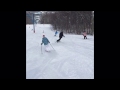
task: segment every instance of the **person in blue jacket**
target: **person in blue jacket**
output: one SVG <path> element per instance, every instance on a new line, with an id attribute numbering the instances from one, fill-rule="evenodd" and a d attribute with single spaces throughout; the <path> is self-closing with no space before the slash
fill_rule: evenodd
<path id="1" fill-rule="evenodd" d="M 58 32 L 56 30 L 55 35 L 56 36 Z"/>
<path id="2" fill-rule="evenodd" d="M 46 51 L 50 51 L 48 44 L 51 42 L 44 36 L 46 35 L 43 35 L 41 46 L 44 42 L 45 50 Z"/>

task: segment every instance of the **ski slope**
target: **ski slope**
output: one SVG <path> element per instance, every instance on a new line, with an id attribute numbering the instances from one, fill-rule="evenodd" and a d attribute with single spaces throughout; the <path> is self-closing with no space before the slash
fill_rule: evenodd
<path id="1" fill-rule="evenodd" d="M 50 30 L 52 29 L 51 25 L 47 24 L 41 25 L 43 24 L 39 24 L 35 26 L 35 33 L 33 33 L 32 28 L 33 30 L 33 25 L 26 25 L 26 79 L 94 79 L 94 37 L 88 35 L 86 40 L 85 41 L 82 35 L 75 35 L 65 34 L 64 33 L 65 37 L 63 37 L 59 43 L 56 43 L 56 41 L 59 37 L 58 33 L 56 37 L 54 36 L 55 32 L 56 31 Z M 44 53 L 41 53 L 41 43 L 43 35 L 43 34 L 48 38 L 50 42 L 49 47 L 50 45 L 51 52 L 45 52 L 44 49 L 44 45 L 42 45 L 42 52 Z M 53 48 L 51 46 L 52 44 Z M 44 29 L 44 34 L 43 32 Z"/>

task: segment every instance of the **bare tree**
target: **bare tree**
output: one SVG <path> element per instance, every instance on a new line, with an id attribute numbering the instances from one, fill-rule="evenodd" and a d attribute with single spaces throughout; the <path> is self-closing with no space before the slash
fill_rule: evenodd
<path id="1" fill-rule="evenodd" d="M 92 34 L 94 31 L 94 18 L 92 14 L 92 11 L 56 11 L 52 12 L 46 12 L 42 15 L 41 19 L 41 23 L 51 24 L 53 26 L 54 30 L 58 30 L 61 31 L 61 30 L 67 33 L 73 33 L 80 34 L 84 31 L 87 31 L 88 34 Z"/>
<path id="2" fill-rule="evenodd" d="M 32 24 L 32 22 L 29 17 L 26 16 L 26 24 Z"/>

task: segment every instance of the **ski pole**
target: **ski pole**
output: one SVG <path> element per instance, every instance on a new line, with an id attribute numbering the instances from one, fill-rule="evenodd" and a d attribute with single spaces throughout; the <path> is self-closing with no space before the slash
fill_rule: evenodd
<path id="1" fill-rule="evenodd" d="M 42 44 L 41 46 L 41 54 L 42 52 Z"/>
<path id="2" fill-rule="evenodd" d="M 51 44 L 50 44 L 53 49 L 55 50 L 52 46 Z"/>

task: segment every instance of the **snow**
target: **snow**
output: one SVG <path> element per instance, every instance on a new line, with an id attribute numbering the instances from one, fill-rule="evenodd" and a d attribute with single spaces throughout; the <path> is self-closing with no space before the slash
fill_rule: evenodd
<path id="1" fill-rule="evenodd" d="M 75 35 L 65 34 L 64 33 L 65 37 L 63 37 L 59 43 L 56 43 L 56 41 L 59 37 L 58 33 L 56 37 L 54 35 L 55 33 L 56 32 L 51 30 L 51 25 L 47 24 L 37 24 L 35 27 L 35 33 L 33 33 L 33 25 L 26 25 L 26 79 L 94 79 L 94 36 L 87 36 L 88 39 L 84 40 L 83 36 L 81 35 Z M 51 52 L 45 52 L 44 49 L 44 45 L 42 45 L 42 54 L 41 51 L 41 43 L 43 34 L 48 38 L 50 42 L 49 47 L 50 45 Z M 43 32 L 44 29 L 44 34 Z M 51 46 L 52 44 L 52 48 Z"/>

